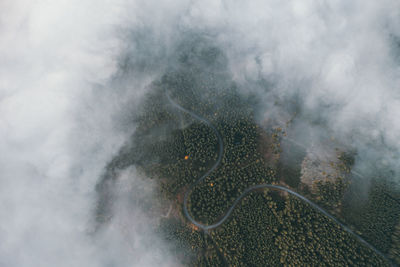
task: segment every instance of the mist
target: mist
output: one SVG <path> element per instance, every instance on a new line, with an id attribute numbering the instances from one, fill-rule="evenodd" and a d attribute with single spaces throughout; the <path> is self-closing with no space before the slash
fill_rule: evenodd
<path id="1" fill-rule="evenodd" d="M 0 266 L 177 266 L 178 262 L 167 252 L 170 246 L 153 230 L 161 214 L 148 214 L 146 207 L 153 204 L 157 185 L 144 177 L 133 166 L 117 172 L 118 182 L 113 187 L 113 216 L 105 227 L 96 232 L 94 214 L 97 200 L 96 188 L 108 164 L 129 141 L 136 128 L 134 119 L 146 94 L 152 89 L 151 84 L 167 72 L 175 69 L 181 48 L 198 36 L 222 51 L 226 65 L 224 70 L 235 83 L 243 95 L 256 95 L 260 101 L 256 113 L 260 124 L 267 120 L 286 122 L 297 111 L 290 137 L 304 146 L 321 150 L 327 138 L 357 151 L 355 169 L 364 177 L 377 166 L 390 170 L 391 178 L 399 185 L 400 122 L 400 3 L 394 0 L 374 1 L 287 1 L 182 1 L 106 1 L 5 1 L 0 2 L 0 241 Z"/>
<path id="2" fill-rule="evenodd" d="M 165 246 L 151 230 L 151 218 L 147 218 L 138 206 L 129 207 L 130 213 L 117 212 L 115 218 L 108 228 L 97 235 L 93 235 L 94 221 L 94 209 L 97 199 L 95 187 L 107 163 L 119 149 L 136 127 L 127 123 L 130 115 L 124 115 L 125 111 L 134 112 L 134 103 L 139 101 L 144 89 L 142 83 L 145 76 L 128 85 L 130 90 L 114 81 L 119 69 L 118 57 L 125 47 L 121 28 L 127 25 L 128 13 L 125 9 L 128 5 L 122 1 L 87 1 L 83 3 L 78 1 L 1 1 L 0 39 L 0 81 L 0 137 L 0 185 L 0 217 L 0 266 L 120 266 L 143 266 L 176 266 L 163 250 Z M 151 199 L 153 185 L 142 183 L 143 179 L 132 170 L 129 175 L 131 186 L 139 187 L 147 193 L 145 197 Z M 118 203 L 126 203 L 122 188 L 118 193 Z M 145 196 L 134 195 L 139 199 Z"/>

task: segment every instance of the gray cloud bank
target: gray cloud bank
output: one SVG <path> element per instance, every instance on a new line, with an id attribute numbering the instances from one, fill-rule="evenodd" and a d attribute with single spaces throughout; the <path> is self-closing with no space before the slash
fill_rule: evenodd
<path id="1" fill-rule="evenodd" d="M 306 144 L 326 138 L 325 130 L 359 151 L 357 163 L 360 168 L 378 160 L 392 169 L 397 177 L 400 146 L 400 67 L 400 3 L 396 1 L 262 1 L 105 1 L 7 1 L 0 2 L 0 266 L 176 266 L 176 262 L 168 256 L 168 246 L 151 229 L 157 218 L 149 217 L 135 201 L 127 200 L 127 192 L 134 192 L 137 199 L 151 198 L 154 187 L 143 180 L 133 167 L 121 173 L 117 194 L 115 215 L 107 229 L 94 236 L 90 234 L 93 226 L 93 208 L 96 202 L 95 187 L 106 165 L 133 132 L 135 127 L 130 122 L 137 105 L 151 82 L 172 67 L 179 45 L 189 32 L 205 35 L 226 54 L 230 73 L 244 93 L 257 93 L 262 101 L 260 117 L 278 117 L 288 110 L 275 103 L 295 103 L 301 111 L 296 139 Z"/>
<path id="2" fill-rule="evenodd" d="M 176 266 L 163 250 L 164 246 L 151 229 L 152 220 L 138 207 L 132 207 L 130 213 L 118 212 L 107 230 L 98 235 L 92 235 L 94 206 L 96 201 L 95 186 L 106 164 L 135 127 L 123 124 L 126 119 L 119 115 L 124 113 L 124 109 L 138 100 L 141 94 L 141 78 L 130 84 L 131 90 L 127 91 L 123 86 L 110 86 L 114 75 L 118 75 L 118 55 L 125 45 L 118 33 L 129 18 L 125 1 L 1 1 L 0 6 L 0 112 L 0 266 L 14 267 L 27 266 Z M 144 188 L 151 199 L 152 186 L 145 187 L 137 174 L 132 169 L 130 177 L 136 177 L 130 186 Z M 124 194 L 121 188 L 119 202 L 124 203 Z M 119 211 L 124 209 L 121 203 Z"/>

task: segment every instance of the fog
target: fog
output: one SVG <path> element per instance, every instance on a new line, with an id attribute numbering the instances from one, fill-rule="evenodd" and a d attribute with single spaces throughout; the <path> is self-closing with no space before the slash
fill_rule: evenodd
<path id="1" fill-rule="evenodd" d="M 0 266 L 176 266 L 167 254 L 162 256 L 164 245 L 150 230 L 151 219 L 146 217 L 138 207 L 130 207 L 134 212 L 127 215 L 118 213 L 108 229 L 96 235 L 92 234 L 94 226 L 93 212 L 96 201 L 95 186 L 107 163 L 134 129 L 134 125 L 127 125 L 124 110 L 138 100 L 142 94 L 142 79 L 130 84 L 130 91 L 126 91 L 122 86 L 109 86 L 118 72 L 118 57 L 126 44 L 119 34 L 128 17 L 127 4 L 122 1 L 5 1 L 1 2 L 0 41 L 0 81 L 0 137 L 0 204 Z M 130 176 L 134 178 L 131 185 L 140 186 L 151 200 L 152 187 L 148 182 L 145 186 L 140 177 L 132 169 Z M 118 194 L 122 203 L 124 194 L 122 188 Z"/>
<path id="2" fill-rule="evenodd" d="M 192 36 L 202 36 L 225 54 L 228 72 L 243 94 L 256 94 L 261 101 L 256 114 L 261 122 L 274 117 L 277 121 L 289 119 L 294 105 L 300 111 L 294 123 L 292 138 L 305 146 L 317 145 L 327 139 L 334 139 L 358 152 L 355 169 L 364 175 L 378 163 L 392 170 L 393 179 L 399 182 L 400 120 L 400 2 L 394 0 L 372 1 L 255 1 L 126 1 L 122 0 L 48 1 L 3 0 L 0 4 L 0 252 L 0 266 L 178 266 L 168 252 L 169 246 L 153 231 L 159 215 L 149 215 L 140 203 L 152 203 L 156 185 L 140 175 L 133 166 L 118 173 L 119 179 L 115 188 L 114 216 L 105 228 L 95 233 L 94 210 L 98 199 L 95 188 L 107 165 L 135 131 L 134 117 L 152 82 L 174 67 L 180 47 Z"/>

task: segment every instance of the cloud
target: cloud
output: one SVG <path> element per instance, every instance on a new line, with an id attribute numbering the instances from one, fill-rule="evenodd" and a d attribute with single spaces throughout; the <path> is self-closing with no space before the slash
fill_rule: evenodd
<path id="1" fill-rule="evenodd" d="M 359 154 L 358 162 L 374 162 L 376 158 L 383 157 L 395 164 L 399 157 L 391 157 L 400 153 L 399 110 L 400 103 L 399 86 L 400 73 L 398 56 L 399 50 L 399 3 L 390 0 L 378 3 L 371 1 L 308 1 L 291 1 L 283 3 L 277 1 L 254 1 L 250 2 L 226 1 L 220 2 L 223 7 L 215 8 L 209 12 L 207 5 L 194 5 L 191 19 L 193 24 L 206 29 L 216 29 L 215 38 L 222 49 L 227 53 L 234 79 L 247 92 L 259 94 L 264 103 L 264 111 L 271 115 L 274 108 L 277 115 L 282 116 L 288 109 L 278 107 L 273 103 L 279 99 L 282 103 L 296 102 L 303 113 L 298 118 L 299 125 L 304 128 L 306 123 L 310 124 L 308 134 L 296 136 L 299 140 L 312 136 L 321 135 L 322 127 L 329 128 L 332 134 L 348 145 L 356 147 L 360 152 L 369 150 L 368 155 L 375 154 L 373 159 L 364 157 L 363 152 Z M 315 126 L 316 121 L 325 123 L 319 128 Z"/>
<path id="2" fill-rule="evenodd" d="M 109 230 L 97 236 L 89 235 L 93 224 L 92 218 L 96 200 L 95 186 L 105 166 L 134 129 L 134 125 L 123 125 L 124 119 L 122 113 L 131 108 L 126 106 L 139 100 L 145 89 L 140 78 L 130 85 L 130 90 L 112 81 L 118 74 L 118 56 L 125 47 L 122 27 L 129 24 L 127 5 L 124 1 L 2 1 L 0 25 L 0 135 L 0 240 L 0 266 L 110 266 L 175 266 L 172 260 L 166 257 L 165 246 L 148 225 L 149 220 L 138 207 L 132 206 L 131 220 L 125 227 L 131 229 L 130 239 L 135 239 L 134 250 L 129 249 L 123 230 L 114 220 Z M 147 237 L 153 241 L 152 250 L 148 249 Z M 131 173 L 132 181 L 139 181 L 136 173 Z"/>
<path id="3" fill-rule="evenodd" d="M 115 189 L 118 197 L 115 217 L 106 230 L 94 237 L 89 234 L 96 200 L 95 187 L 106 165 L 135 130 L 132 119 L 149 84 L 174 66 L 181 42 L 192 34 L 205 35 L 225 53 L 232 76 L 243 92 L 258 94 L 262 100 L 260 115 L 287 117 L 289 103 L 295 102 L 301 111 L 297 124 L 297 141 L 308 142 L 308 136 L 323 139 L 328 127 L 329 132 L 360 151 L 356 164 L 363 166 L 376 159 L 384 161 L 398 171 L 398 157 L 400 149 L 400 103 L 399 76 L 400 4 L 394 0 L 374 1 L 274 1 L 140 1 L 108 0 L 15 1 L 5 0 L 0 3 L 0 215 L 0 266 L 132 266 L 175 266 L 174 260 L 168 257 L 167 245 L 152 230 L 153 217 L 148 217 L 141 207 L 134 205 L 123 190 Z M 132 167 L 121 174 L 121 184 L 127 176 L 132 177 L 130 188 L 144 186 L 143 178 Z M 149 185 L 147 199 L 151 199 L 153 186 Z"/>

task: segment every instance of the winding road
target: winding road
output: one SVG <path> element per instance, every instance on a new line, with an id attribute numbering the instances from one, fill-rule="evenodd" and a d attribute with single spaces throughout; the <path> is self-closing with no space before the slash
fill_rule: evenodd
<path id="1" fill-rule="evenodd" d="M 207 172 L 206 172 L 192 184 L 189 186 L 184 195 L 183 210 L 185 215 L 190 222 L 207 233 L 209 230 L 217 228 L 225 222 L 229 217 L 238 203 L 250 192 L 258 189 L 267 188 L 284 191 L 300 199 L 329 218 L 334 222 L 342 227 L 347 232 L 367 247 L 369 248 L 389 262 L 391 266 L 396 266 L 387 256 L 365 240 L 363 238 L 315 203 L 306 198 L 300 194 L 288 188 L 279 185 L 271 184 L 261 184 L 252 186 L 248 188 L 234 201 L 232 205 L 221 219 L 213 224 L 209 225 L 202 224 L 194 219 L 190 214 L 187 207 L 188 198 L 194 187 L 200 183 L 218 167 L 221 161 L 224 148 L 222 138 L 220 134 L 213 124 L 206 119 L 183 107 L 174 101 L 167 91 L 166 94 L 168 100 L 174 107 L 183 112 L 186 113 L 210 127 L 215 134 L 218 140 L 219 148 L 217 160 Z"/>

